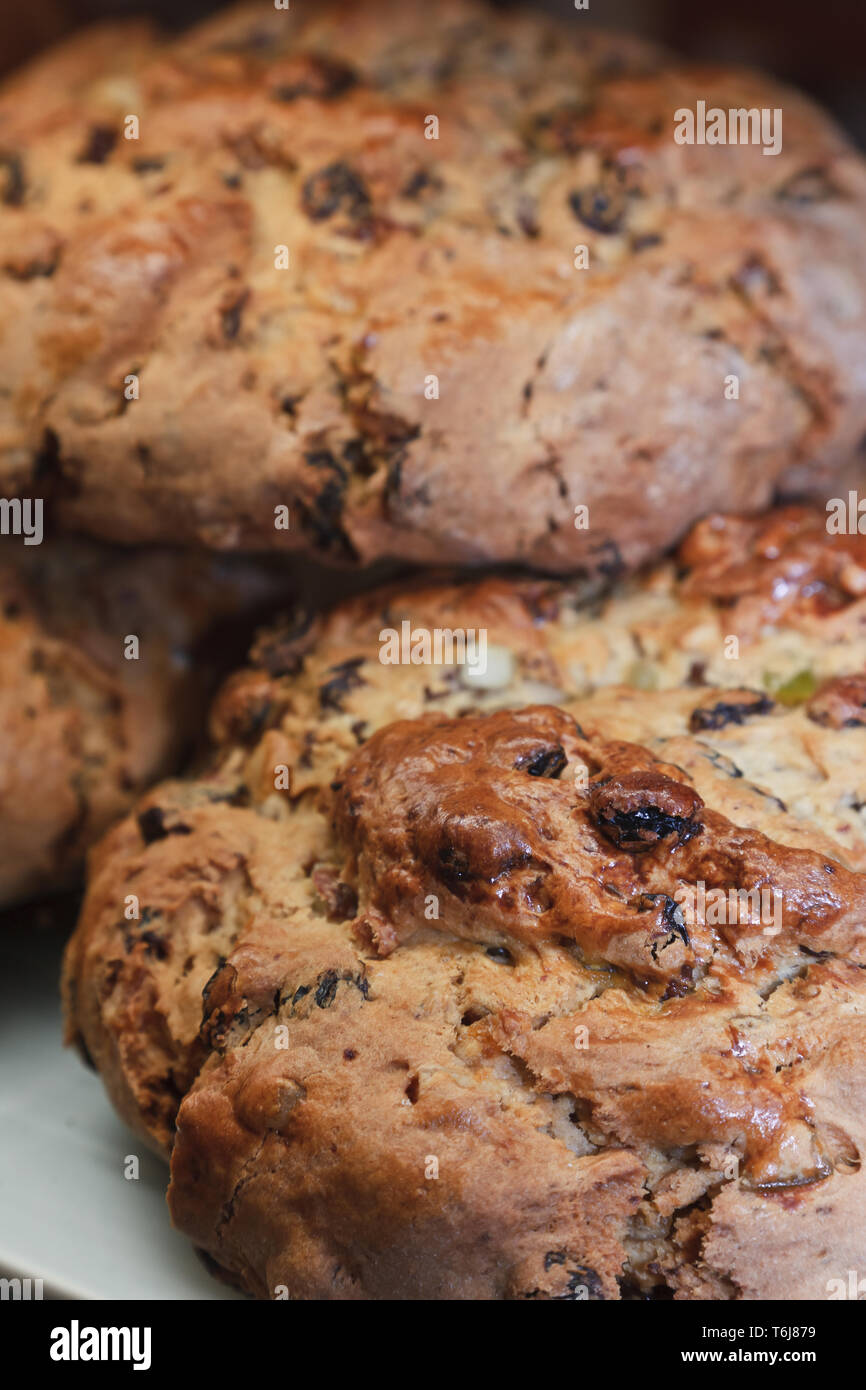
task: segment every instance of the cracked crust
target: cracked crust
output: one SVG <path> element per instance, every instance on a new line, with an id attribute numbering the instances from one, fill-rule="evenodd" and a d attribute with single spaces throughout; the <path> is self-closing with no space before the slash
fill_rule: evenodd
<path id="1" fill-rule="evenodd" d="M 866 1181 L 862 1176 L 866 968 L 866 726 L 845 714 L 856 701 L 862 601 L 836 584 L 813 514 L 788 511 L 761 519 L 711 518 L 714 567 L 742 592 L 743 662 L 807 644 L 814 687 L 794 703 L 740 686 L 731 660 L 727 687 L 675 680 L 722 644 L 737 605 L 702 594 L 708 535 L 690 537 L 692 567 L 671 564 L 642 577 L 642 600 L 665 600 L 671 656 L 657 666 L 669 689 L 629 688 L 606 659 L 590 689 L 599 626 L 642 634 L 648 617 L 637 586 L 603 603 L 570 585 L 497 581 L 367 594 L 312 626 L 261 634 L 249 669 L 229 682 L 213 710 L 214 758 L 207 774 L 158 787 L 100 845 L 65 973 L 68 1036 L 83 1039 L 122 1113 L 172 1161 L 172 1218 L 231 1280 L 262 1298 L 818 1298 L 864 1256 Z M 407 615 L 415 625 L 486 627 L 492 653 L 488 686 L 468 689 L 465 669 L 380 664 L 379 632 Z M 795 549 L 809 541 L 819 580 L 756 629 L 755 604 L 779 598 L 780 528 Z M 717 922 L 719 895 L 734 889 L 768 896 L 739 902 Z M 855 564 L 860 539 L 823 541 Z M 125 894 L 139 895 L 141 918 L 122 920 Z"/>
<path id="2" fill-rule="evenodd" d="M 201 645 L 210 627 L 265 598 L 266 579 L 249 565 L 219 563 L 179 553 L 120 554 L 89 543 L 51 541 L 35 549 L 7 540 L 0 547 L 0 817 L 3 827 L 0 861 L 0 902 L 4 905 L 72 885 L 80 875 L 85 852 L 154 780 L 172 771 L 200 733 L 200 707 L 219 668 L 213 651 Z M 139 659 L 124 658 L 127 636 L 139 638 Z"/>
<path id="3" fill-rule="evenodd" d="M 164 44 L 138 24 L 75 38 L 8 83 L 0 94 L 0 319 L 4 392 L 0 407 L 0 474 L 5 488 L 50 495 L 63 521 L 114 540 L 201 542 L 219 548 L 304 547 L 334 558 L 525 562 L 550 571 L 635 564 L 668 548 L 704 510 L 766 505 L 776 486 L 819 492 L 852 459 L 863 432 L 866 305 L 860 243 L 866 188 L 863 163 L 829 121 L 804 99 L 753 74 L 683 67 L 632 41 L 519 14 L 493 14 L 464 0 L 407 4 L 234 11 Z M 680 146 L 673 141 L 672 113 L 701 99 L 723 107 L 782 107 L 785 146 L 773 159 L 754 146 Z M 274 507 L 290 506 L 291 530 L 274 530 Z M 121 138 L 127 114 L 139 115 L 140 139 Z M 140 399 L 123 400 L 126 375 L 140 377 Z M 574 246 L 589 247 L 590 269 L 573 269 Z M 427 114 L 440 118 L 439 140 L 423 138 Z M 275 247 L 289 248 L 290 268 L 274 270 Z M 739 400 L 723 398 L 728 375 L 740 378 Z M 575 507 L 589 506 L 589 530 L 575 528 Z M 438 376 L 439 398 L 424 397 L 429 376 Z"/>

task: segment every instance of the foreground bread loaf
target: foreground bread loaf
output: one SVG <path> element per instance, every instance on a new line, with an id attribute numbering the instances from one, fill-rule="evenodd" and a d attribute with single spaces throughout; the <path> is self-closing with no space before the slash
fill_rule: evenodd
<path id="1" fill-rule="evenodd" d="M 264 601 L 273 582 L 253 566 L 164 551 L 129 554 L 82 542 L 52 540 L 36 549 L 7 539 L 0 549 L 0 905 L 70 886 L 80 873 L 85 851 L 155 779 L 173 771 L 201 734 L 201 704 L 220 669 L 218 653 L 203 644 L 209 629 Z"/>
<path id="2" fill-rule="evenodd" d="M 314 627 L 263 634 L 247 671 L 228 683 L 213 712 L 214 758 L 207 774 L 157 788 L 100 845 L 65 973 L 68 1035 L 87 1050 L 123 1115 L 172 1162 L 171 1216 L 226 1277 L 262 1298 L 817 1298 L 866 1252 L 866 1194 L 860 1164 L 865 1137 L 866 712 L 860 539 L 829 541 L 817 515 L 791 511 L 754 521 L 714 517 L 687 541 L 680 560 L 606 601 L 604 630 L 648 634 L 646 606 L 666 611 L 668 642 L 655 669 L 658 691 L 587 679 L 599 641 L 597 602 L 571 585 L 499 582 L 370 594 Z M 384 665 L 378 655 L 405 618 L 416 635 L 448 627 L 488 634 L 487 667 Z M 733 629 L 740 631 L 744 664 L 809 650 L 809 680 L 754 690 L 702 676 Z M 664 658 L 669 647 L 688 662 L 684 681 Z M 710 573 L 723 602 L 702 595 Z"/>
<path id="3" fill-rule="evenodd" d="M 469 1 L 382 3 L 243 8 L 164 43 L 140 26 L 100 29 L 50 54 L 0 91 L 0 442 L 0 489 L 52 498 L 62 522 L 116 541 L 194 541 L 218 548 L 308 547 L 334 558 L 527 562 L 542 569 L 606 571 L 660 554 L 708 509 L 764 506 L 776 487 L 818 491 L 852 460 L 866 420 L 866 288 L 861 247 L 866 188 L 862 158 L 808 101 L 755 75 L 681 66 L 638 42 L 594 32 L 579 13 L 562 29 L 534 15 L 499 14 Z M 767 158 L 761 144 L 683 145 L 674 142 L 674 112 L 708 106 L 782 111 L 781 150 Z"/>

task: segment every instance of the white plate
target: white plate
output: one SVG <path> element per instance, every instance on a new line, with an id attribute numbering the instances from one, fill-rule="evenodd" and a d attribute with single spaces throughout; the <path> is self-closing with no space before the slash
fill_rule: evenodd
<path id="1" fill-rule="evenodd" d="M 165 1202 L 167 1168 L 141 1145 L 114 1115 L 97 1076 L 84 1067 L 75 1053 L 62 1048 L 57 984 L 63 938 L 59 931 L 22 926 L 20 919 L 13 925 L 0 922 L 0 1275 L 44 1279 L 44 1296 L 92 1299 L 227 1299 L 242 1297 L 210 1278 L 187 1241 L 171 1229 Z M 133 1153 L 140 1158 L 139 1180 L 123 1178 L 124 1160 Z"/>

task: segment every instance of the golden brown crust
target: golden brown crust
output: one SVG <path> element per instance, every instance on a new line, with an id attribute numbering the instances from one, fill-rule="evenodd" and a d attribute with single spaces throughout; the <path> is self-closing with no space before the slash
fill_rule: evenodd
<path id="1" fill-rule="evenodd" d="M 743 517 L 724 515 L 709 516 L 697 525 L 679 548 L 679 560 L 689 571 L 682 587 L 684 595 L 705 596 L 731 609 L 736 627 L 748 621 L 756 627 L 781 622 L 793 625 L 821 619 L 843 610 L 866 594 L 866 536 L 858 532 L 829 536 L 827 515 L 816 509 L 790 506 L 762 515 Z"/>
<path id="2" fill-rule="evenodd" d="M 685 68 L 632 41 L 517 13 L 495 15 L 467 0 L 376 5 L 234 11 L 164 44 L 138 26 L 102 29 L 51 54 L 0 93 L 0 319 L 3 374 L 2 488 L 49 491 L 65 521 L 115 540 L 194 540 L 221 548 L 308 547 L 338 558 L 525 562 L 554 571 L 635 563 L 665 550 L 703 510 L 766 505 L 777 485 L 819 491 L 851 458 L 862 434 L 866 315 L 860 238 L 866 192 L 863 163 L 832 125 L 803 99 L 753 74 Z M 783 151 L 768 159 L 757 145 L 677 145 L 672 114 L 701 100 L 724 107 L 779 107 L 784 113 Z M 274 529 L 278 506 L 290 507 L 291 529 Z M 139 399 L 124 399 L 126 376 L 140 378 Z M 127 115 L 139 117 L 139 139 L 123 138 Z M 574 269 L 575 246 L 588 247 L 589 269 Z M 739 399 L 724 399 L 727 377 L 739 378 Z M 439 139 L 425 139 L 427 116 L 439 118 Z M 288 248 L 289 268 L 274 268 L 278 247 Z M 580 506 L 589 507 L 589 529 L 575 525 Z"/>
<path id="3" fill-rule="evenodd" d="M 597 669 L 598 600 L 581 609 L 574 586 L 489 580 L 477 584 L 382 591 L 348 603 L 315 626 L 260 636 L 255 666 L 231 680 L 214 710 L 215 757 L 207 774 L 158 787 L 101 845 L 66 967 L 68 1032 L 82 1035 L 122 1112 L 173 1159 L 169 1200 L 175 1223 L 241 1285 L 261 1297 L 817 1298 L 861 1256 L 866 1226 L 862 1044 L 866 957 L 866 726 L 813 717 L 838 687 L 839 624 L 855 617 L 856 600 L 822 619 L 792 607 L 754 643 L 753 662 L 810 632 L 816 694 L 792 704 L 738 684 L 733 660 L 729 688 L 685 684 L 655 691 L 603 684 L 575 699 L 568 671 Z M 690 579 L 667 566 L 603 605 L 605 627 L 646 636 L 647 605 L 680 635 L 687 609 L 695 640 L 681 649 L 688 666 L 725 640 L 726 608 L 684 591 Z M 462 666 L 385 665 L 377 659 L 382 632 L 407 618 L 413 628 L 471 626 L 489 633 L 487 683 L 478 685 Z M 140 919 L 117 924 L 122 894 L 138 895 Z"/>

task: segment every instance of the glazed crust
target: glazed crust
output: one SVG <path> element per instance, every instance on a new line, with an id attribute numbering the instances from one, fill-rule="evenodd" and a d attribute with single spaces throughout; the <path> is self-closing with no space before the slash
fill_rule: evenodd
<path id="1" fill-rule="evenodd" d="M 200 708 L 220 668 L 215 654 L 200 645 L 209 627 L 264 598 L 268 581 L 250 565 L 226 565 L 176 552 L 120 553 L 90 543 L 48 541 L 37 549 L 9 539 L 0 545 L 0 820 L 4 829 L 0 849 L 0 905 L 73 885 L 80 874 L 85 852 L 155 779 L 173 771 L 200 734 Z M 138 638 L 138 658 L 126 658 L 128 637 Z"/>
<path id="2" fill-rule="evenodd" d="M 65 971 L 68 1036 L 83 1038 L 119 1108 L 149 1142 L 170 1155 L 172 1219 L 234 1281 L 261 1298 L 817 1298 L 866 1251 L 864 1015 L 866 876 L 866 725 L 845 713 L 856 706 L 862 600 L 816 581 L 757 634 L 748 630 L 757 601 L 774 601 L 780 552 L 809 542 L 826 568 L 816 515 L 789 512 L 758 520 L 714 518 L 690 540 L 692 567 L 665 566 L 604 605 L 615 653 L 614 613 L 634 638 L 667 606 L 669 647 L 682 649 L 655 671 L 671 688 L 650 690 L 605 683 L 616 663 L 598 666 L 598 601 L 565 584 L 500 582 L 384 591 L 347 604 L 317 626 L 265 633 L 213 709 L 214 760 L 206 775 L 157 788 L 100 845 Z M 810 644 L 813 690 L 782 699 L 736 685 L 736 660 L 727 686 L 676 682 L 679 661 L 708 664 L 737 607 L 702 596 L 702 569 L 711 563 L 743 590 L 743 664 Z M 381 664 L 380 632 L 406 615 L 414 625 L 485 627 L 490 645 L 486 687 L 461 668 Z M 706 893 L 766 893 L 724 914 L 688 902 L 700 883 Z M 575 696 L 568 671 L 602 670 L 595 689 Z M 118 904 L 128 892 L 140 897 L 140 919 L 121 922 Z M 853 665 L 840 674 L 840 645 Z"/>
<path id="3" fill-rule="evenodd" d="M 240 9 L 164 44 L 140 26 L 101 29 L 60 48 L 7 84 L 0 96 L 0 353 L 5 390 L 0 405 L 1 486 L 51 497 L 63 522 L 117 541 L 198 541 L 217 548 L 308 547 L 336 559 L 526 563 L 549 571 L 596 570 L 661 554 L 705 510 L 766 505 L 776 487 L 820 492 L 851 459 L 863 433 L 866 302 L 860 241 L 866 193 L 863 163 L 828 120 L 804 99 L 753 74 L 683 67 L 640 44 L 589 30 L 578 16 L 563 31 L 535 16 L 491 13 L 466 0 L 395 5 Z M 768 159 L 759 147 L 675 144 L 672 114 L 701 100 L 717 106 L 783 109 L 783 151 Z M 127 115 L 139 116 L 139 139 L 122 136 Z M 124 399 L 126 376 L 139 377 L 139 399 Z M 575 246 L 588 247 L 589 269 L 574 269 Z M 275 508 L 289 507 L 290 529 L 275 529 Z M 739 400 L 725 400 L 726 377 L 739 377 Z M 425 139 L 427 116 L 439 118 L 439 139 Z M 276 247 L 288 248 L 289 268 L 275 269 Z M 578 506 L 589 507 L 588 530 L 575 525 Z"/>

